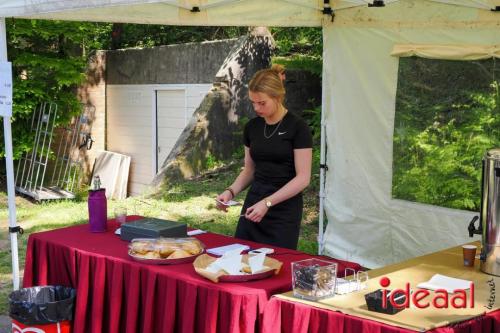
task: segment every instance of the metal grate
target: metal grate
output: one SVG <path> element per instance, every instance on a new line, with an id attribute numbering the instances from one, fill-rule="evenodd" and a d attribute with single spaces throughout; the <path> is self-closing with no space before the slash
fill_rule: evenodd
<path id="1" fill-rule="evenodd" d="M 79 149 L 91 149 L 93 140 L 90 135 L 91 123 L 96 109 L 91 106 L 82 108 L 82 114 L 74 118 L 69 126 L 64 128 L 55 157 L 50 162 L 51 149 L 55 122 L 57 114 L 57 104 L 45 102 L 40 104 L 33 114 L 31 128 L 34 134 L 34 144 L 32 150 L 24 155 L 17 165 L 16 178 L 16 190 L 37 200 L 44 200 L 74 198 L 74 192 L 79 186 L 83 172 L 82 159 Z M 49 162 L 52 169 L 52 177 L 49 183 L 45 179 Z"/>

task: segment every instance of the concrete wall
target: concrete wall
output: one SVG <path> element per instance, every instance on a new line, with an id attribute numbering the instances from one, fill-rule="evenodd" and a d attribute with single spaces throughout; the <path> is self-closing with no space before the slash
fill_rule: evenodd
<path id="1" fill-rule="evenodd" d="M 145 49 L 130 49 L 107 51 L 107 84 L 115 85 L 122 84 L 188 84 L 209 83 L 213 82 L 214 76 L 217 72 L 237 40 L 229 40 L 162 46 Z"/>

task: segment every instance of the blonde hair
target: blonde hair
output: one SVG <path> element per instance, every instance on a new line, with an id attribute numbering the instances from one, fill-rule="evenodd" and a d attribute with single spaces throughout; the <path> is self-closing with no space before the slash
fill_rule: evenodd
<path id="1" fill-rule="evenodd" d="M 275 71 L 278 74 L 284 74 L 285 71 L 285 67 L 282 65 L 278 64 L 274 64 L 271 66 L 271 70 Z"/>
<path id="2" fill-rule="evenodd" d="M 257 71 L 249 83 L 249 91 L 255 92 L 264 93 L 271 97 L 277 99 L 281 103 L 283 103 L 286 92 L 282 81 L 280 77 L 278 72 L 272 68 L 270 69 L 265 69 Z"/>

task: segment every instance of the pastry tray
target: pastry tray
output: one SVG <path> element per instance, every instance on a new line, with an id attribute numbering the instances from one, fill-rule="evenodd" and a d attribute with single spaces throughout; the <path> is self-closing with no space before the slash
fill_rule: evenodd
<path id="1" fill-rule="evenodd" d="M 132 254 L 130 250 L 129 250 L 128 254 L 135 261 L 147 264 L 156 265 L 172 265 L 177 264 L 192 263 L 196 258 L 197 257 L 202 254 L 206 252 L 204 250 L 198 254 L 187 257 L 182 258 L 170 259 L 153 259 L 145 258 Z"/>
<path id="2" fill-rule="evenodd" d="M 269 270 L 264 272 L 252 274 L 232 275 L 221 275 L 219 278 L 219 282 L 242 282 L 258 280 L 264 279 L 272 276 L 276 274 L 276 270 Z"/>

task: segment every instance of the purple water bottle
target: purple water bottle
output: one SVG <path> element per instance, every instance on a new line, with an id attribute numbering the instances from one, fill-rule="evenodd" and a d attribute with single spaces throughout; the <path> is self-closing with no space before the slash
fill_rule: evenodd
<path id="1" fill-rule="evenodd" d="M 105 189 L 100 187 L 100 180 L 99 176 L 95 176 L 93 183 L 93 190 L 89 190 L 88 203 L 89 219 L 90 231 L 97 233 L 101 232 L 105 232 L 107 228 L 107 200 L 105 194 Z"/>

